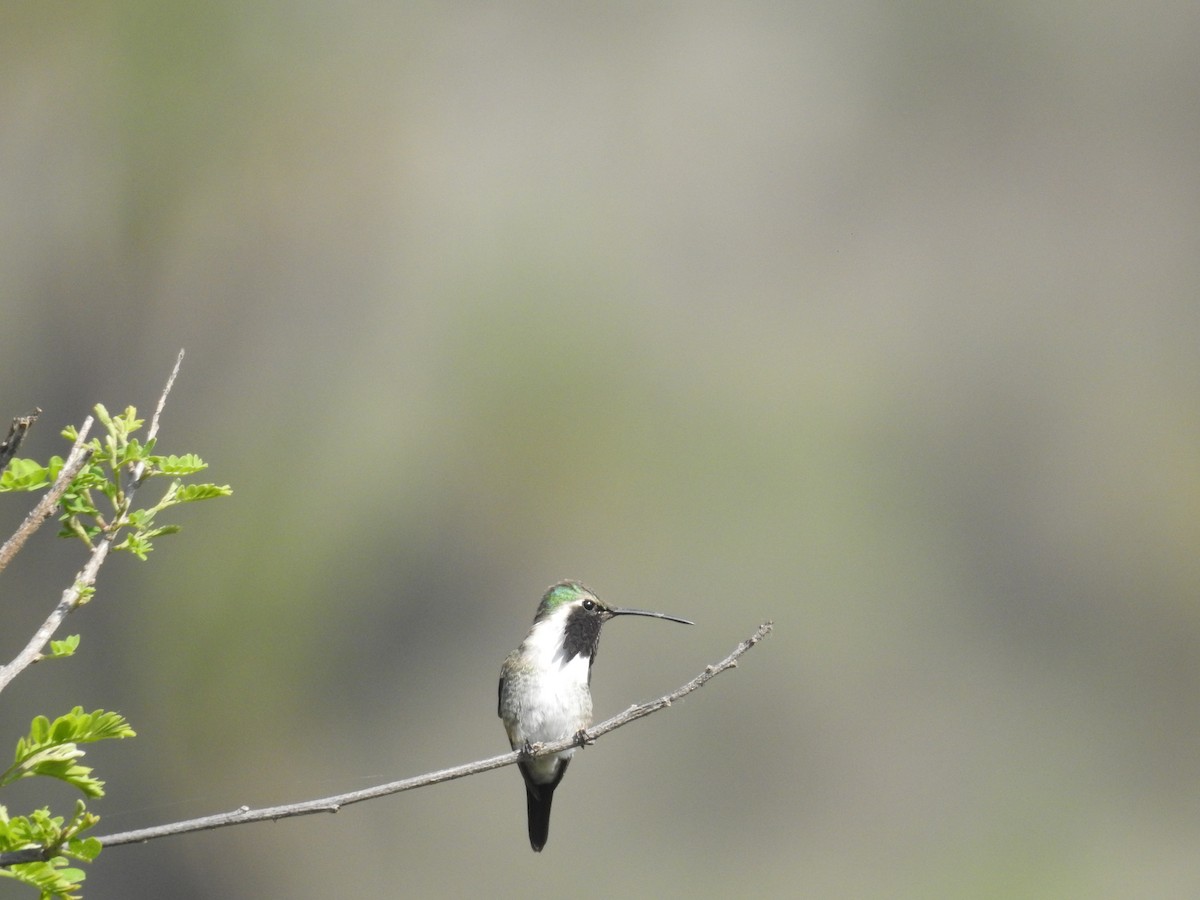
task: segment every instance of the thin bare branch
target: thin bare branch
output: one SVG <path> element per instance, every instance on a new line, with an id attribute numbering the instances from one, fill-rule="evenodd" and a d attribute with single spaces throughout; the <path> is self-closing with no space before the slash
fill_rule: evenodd
<path id="1" fill-rule="evenodd" d="M 80 429 L 76 440 L 55 482 L 48 491 L 39 501 L 11 537 L 0 548 L 0 570 L 3 570 L 37 529 L 56 509 L 61 498 L 75 477 L 90 458 L 92 453 L 91 449 L 86 446 L 86 439 L 94 420 L 90 415 L 84 421 Z"/>
<path id="2" fill-rule="evenodd" d="M 177 356 L 176 362 L 160 396 L 147 433 L 147 441 L 155 439 L 158 432 L 161 415 L 168 397 L 180 370 L 185 351 L 181 348 Z M 132 474 L 132 488 L 134 489 L 141 484 L 145 477 L 145 463 L 139 463 Z"/>
<path id="3" fill-rule="evenodd" d="M 348 805 L 468 776 L 514 764 L 524 757 L 521 751 L 514 751 L 499 756 L 365 789 L 324 798 L 277 806 L 255 809 L 246 806 L 227 812 L 184 821 L 103 836 L 98 839 L 106 847 L 145 842 L 167 836 L 214 829 L 234 825 L 326 812 L 333 813 Z M 721 662 L 708 666 L 694 678 L 671 693 L 645 704 L 635 704 L 622 713 L 594 726 L 585 733 L 557 742 L 531 745 L 532 756 L 550 755 L 575 746 L 593 743 L 597 738 L 633 721 L 670 706 L 673 702 L 698 689 L 718 674 L 737 665 L 738 658 L 760 641 L 772 630 L 773 623 L 768 621 Z M 0 854 L 0 866 L 5 864 L 5 857 Z"/>

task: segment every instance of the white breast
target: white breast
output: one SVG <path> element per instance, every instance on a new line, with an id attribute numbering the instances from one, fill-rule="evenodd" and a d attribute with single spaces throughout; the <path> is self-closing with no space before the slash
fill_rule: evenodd
<path id="1" fill-rule="evenodd" d="M 590 665 L 587 657 L 577 656 L 564 663 L 561 652 L 561 624 L 552 619 L 535 625 L 517 652 L 504 667 L 504 696 L 505 724 L 512 748 L 517 749 L 524 744 L 555 741 L 567 738 L 591 724 L 592 704 L 588 682 Z M 573 749 L 536 761 L 535 766 L 553 772 L 556 759 L 567 759 L 574 753 Z"/>

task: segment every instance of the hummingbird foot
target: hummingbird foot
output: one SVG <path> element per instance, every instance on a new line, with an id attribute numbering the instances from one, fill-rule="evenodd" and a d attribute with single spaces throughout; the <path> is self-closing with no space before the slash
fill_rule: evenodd
<path id="1" fill-rule="evenodd" d="M 575 733 L 574 738 L 575 742 L 582 748 L 588 746 L 593 745 L 596 741 L 587 733 L 586 729 L 581 729 Z"/>
<path id="2" fill-rule="evenodd" d="M 535 745 L 531 743 L 527 738 L 520 750 L 523 756 L 532 758 L 535 752 Z"/>

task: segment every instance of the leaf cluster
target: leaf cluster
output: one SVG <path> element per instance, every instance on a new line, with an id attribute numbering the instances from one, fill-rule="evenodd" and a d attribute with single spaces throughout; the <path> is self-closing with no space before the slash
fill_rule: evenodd
<path id="1" fill-rule="evenodd" d="M 69 820 L 53 815 L 47 806 L 25 816 L 10 816 L 4 806 L 0 804 L 0 853 L 36 848 L 41 858 L 0 869 L 0 875 L 37 888 L 42 897 L 79 898 L 78 890 L 85 876 L 83 870 L 69 865 L 69 858 L 91 862 L 102 849 L 98 840 L 80 836 L 99 821 L 99 817 L 88 811 L 84 799 L 79 799 Z M 132 737 L 136 735 L 126 720 L 117 713 L 99 710 L 87 714 L 80 706 L 52 721 L 43 716 L 34 717 L 27 736 L 18 739 L 13 763 L 0 774 L 0 788 L 27 777 L 55 778 L 74 786 L 88 798 L 103 797 L 103 782 L 94 776 L 92 768 L 79 764 L 84 752 L 78 745 L 102 740 Z"/>
<path id="2" fill-rule="evenodd" d="M 90 442 L 91 458 L 63 495 L 60 536 L 81 538 L 90 548 L 100 536 L 121 536 L 112 549 L 128 551 L 144 561 L 156 538 L 180 531 L 179 525 L 157 523 L 158 514 L 179 504 L 230 495 L 230 486 L 205 483 L 184 484 L 184 480 L 204 470 L 208 465 L 196 454 L 166 455 L 155 454 L 156 437 L 142 441 L 135 437 L 144 423 L 133 406 L 115 416 L 99 403 L 94 410 L 106 433 Z M 41 490 L 53 483 L 64 463 L 63 457 L 53 456 L 45 466 L 30 459 L 13 458 L 0 477 L 0 492 Z M 158 500 L 149 506 L 133 507 L 132 492 L 150 478 L 164 478 L 170 480 Z M 75 441 L 79 435 L 73 426 L 62 432 L 68 440 Z"/>

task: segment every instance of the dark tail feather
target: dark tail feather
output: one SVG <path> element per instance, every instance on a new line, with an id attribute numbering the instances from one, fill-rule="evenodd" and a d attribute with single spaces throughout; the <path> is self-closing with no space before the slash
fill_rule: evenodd
<path id="1" fill-rule="evenodd" d="M 534 851 L 540 852 L 543 848 L 548 839 L 550 816 L 553 793 L 554 788 L 550 785 L 540 786 L 527 785 L 528 832 L 531 846 Z"/>
<path id="2" fill-rule="evenodd" d="M 525 781 L 527 801 L 528 833 L 532 849 L 536 852 L 541 852 L 548 839 L 549 825 L 553 794 L 566 771 L 568 759 L 561 764 L 553 781 L 545 784 L 535 784 L 527 773 L 524 766 L 519 764 Z"/>

